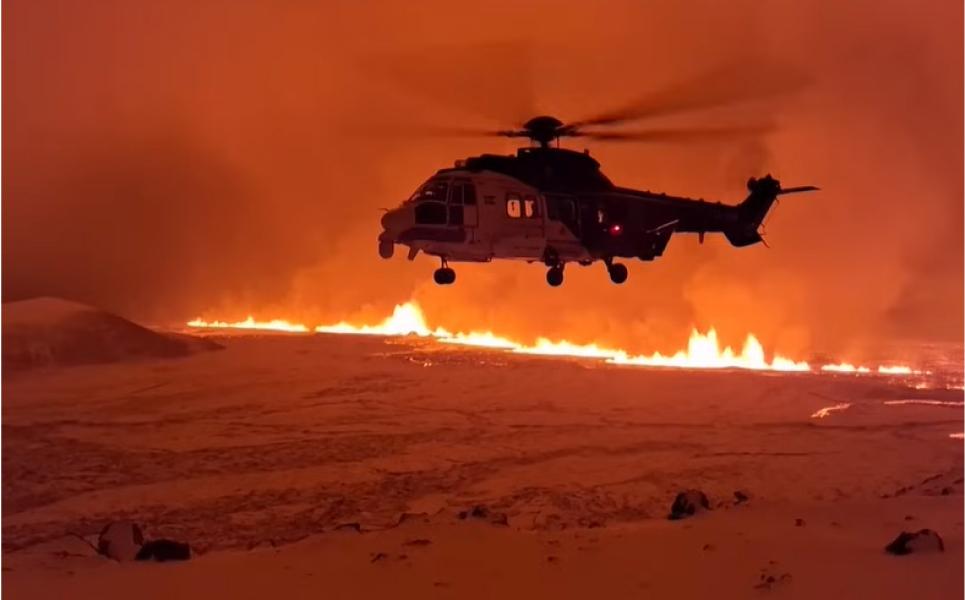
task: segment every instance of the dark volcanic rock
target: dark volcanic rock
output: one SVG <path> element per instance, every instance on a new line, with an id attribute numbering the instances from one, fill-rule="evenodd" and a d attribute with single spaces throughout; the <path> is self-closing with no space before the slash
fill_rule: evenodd
<path id="1" fill-rule="evenodd" d="M 710 509 L 710 504 L 706 494 L 699 490 L 693 489 L 688 489 L 677 494 L 670 511 L 668 518 L 672 520 L 682 519 L 691 516 L 699 512 Z"/>
<path id="2" fill-rule="evenodd" d="M 472 509 L 465 511 L 458 512 L 458 518 L 463 520 L 470 519 L 475 519 L 488 521 L 489 523 L 501 525 L 508 525 L 508 516 L 504 513 L 491 511 L 484 505 L 475 505 Z"/>
<path id="3" fill-rule="evenodd" d="M 402 525 L 403 523 L 417 521 L 415 522 L 429 523 L 429 517 L 428 513 L 423 512 L 419 513 L 411 513 L 405 512 L 400 515 L 397 521 L 397 525 Z"/>
<path id="4" fill-rule="evenodd" d="M 912 553 L 943 552 L 944 546 L 942 538 L 934 531 L 930 529 L 922 529 L 916 532 L 903 532 L 897 536 L 894 540 L 885 547 L 886 552 L 896 555 L 904 555 Z"/>
<path id="5" fill-rule="evenodd" d="M 489 523 L 497 525 L 509 526 L 508 515 L 501 512 L 495 512 L 490 515 Z"/>
<path id="6" fill-rule="evenodd" d="M 189 544 L 166 539 L 150 540 L 142 545 L 136 556 L 136 560 L 141 561 L 153 560 L 158 562 L 188 560 L 191 556 L 191 552 Z"/>
<path id="7" fill-rule="evenodd" d="M 473 518 L 484 519 L 489 518 L 489 509 L 484 505 L 477 505 L 466 511 L 462 511 L 457 515 L 461 519 Z"/>
<path id="8" fill-rule="evenodd" d="M 137 524 L 129 521 L 115 521 L 105 526 L 99 535 L 97 549 L 103 555 L 118 561 L 130 561 L 135 559 L 144 542 L 142 530 Z"/>

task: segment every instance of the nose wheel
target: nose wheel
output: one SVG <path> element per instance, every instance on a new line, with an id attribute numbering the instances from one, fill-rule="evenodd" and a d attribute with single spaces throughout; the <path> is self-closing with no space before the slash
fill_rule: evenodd
<path id="1" fill-rule="evenodd" d="M 557 265 L 548 269 L 546 276 L 546 280 L 549 285 L 553 287 L 559 287 L 563 282 L 564 277 L 562 265 Z"/>
<path id="2" fill-rule="evenodd" d="M 616 284 L 622 284 L 627 280 L 628 274 L 628 269 L 624 264 L 607 261 L 606 265 L 609 276 L 612 282 Z"/>
<path id="3" fill-rule="evenodd" d="M 442 266 L 438 269 L 434 271 L 433 277 L 436 284 L 441 285 L 449 285 L 455 282 L 456 275 L 453 269 L 449 268 L 445 259 L 442 259 Z"/>

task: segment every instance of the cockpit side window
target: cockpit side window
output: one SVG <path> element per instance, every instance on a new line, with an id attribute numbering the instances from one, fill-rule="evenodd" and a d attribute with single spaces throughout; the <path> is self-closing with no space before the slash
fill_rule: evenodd
<path id="1" fill-rule="evenodd" d="M 463 201 L 465 205 L 473 206 L 476 205 L 476 192 L 474 184 L 470 182 L 465 182 L 462 184 L 463 192 Z"/>
<path id="2" fill-rule="evenodd" d="M 462 184 L 458 182 L 456 182 L 450 187 L 449 202 L 452 205 L 459 205 L 463 204 L 463 194 L 464 188 Z"/>
<path id="3" fill-rule="evenodd" d="M 442 179 L 434 179 L 427 182 L 416 191 L 410 199 L 411 202 L 431 200 L 446 203 L 449 190 L 449 184 L 448 180 Z"/>

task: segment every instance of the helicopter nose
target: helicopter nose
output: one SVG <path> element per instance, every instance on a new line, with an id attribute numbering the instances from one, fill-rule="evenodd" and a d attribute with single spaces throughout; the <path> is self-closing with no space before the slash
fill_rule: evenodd
<path id="1" fill-rule="evenodd" d="M 381 218 L 381 224 L 386 233 L 390 234 L 397 233 L 404 229 L 406 226 L 408 221 L 407 216 L 399 209 L 387 211 Z"/>
<path id="2" fill-rule="evenodd" d="M 408 213 L 405 209 L 394 209 L 386 212 L 381 219 L 381 223 L 383 230 L 379 237 L 379 255 L 384 259 L 388 259 L 392 257 L 394 252 L 394 244 L 398 243 L 400 235 L 406 228 L 410 226 L 410 219 Z"/>

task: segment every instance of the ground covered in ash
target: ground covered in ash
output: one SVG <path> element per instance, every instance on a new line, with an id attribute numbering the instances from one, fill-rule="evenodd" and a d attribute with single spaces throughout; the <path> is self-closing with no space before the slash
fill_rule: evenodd
<path id="1" fill-rule="evenodd" d="M 887 596 L 914 589 L 917 598 L 962 596 L 962 439 L 962 390 L 915 390 L 893 377 L 620 368 L 593 361 L 539 358 L 448 346 L 429 341 L 344 336 L 235 334 L 211 336 L 225 350 L 178 358 L 14 373 L 3 381 L 3 586 L 26 596 L 96 588 L 112 576 L 160 598 L 172 589 L 153 586 L 154 571 L 82 562 L 66 566 L 44 550 L 67 535 L 90 536 L 112 520 L 129 519 L 142 524 L 147 534 L 191 542 L 196 558 L 164 576 L 194 581 L 253 572 L 323 576 L 328 587 L 348 597 L 365 594 L 476 596 L 545 593 L 578 597 L 605 578 L 613 597 L 645 591 L 660 595 L 740 597 L 779 587 L 797 598 L 823 594 Z M 934 528 L 944 539 L 945 552 L 932 556 L 889 557 L 882 548 L 904 529 Z M 710 509 L 680 522 L 666 520 L 676 493 L 690 488 L 706 493 Z M 240 576 L 238 592 L 256 597 L 258 586 Z"/>

